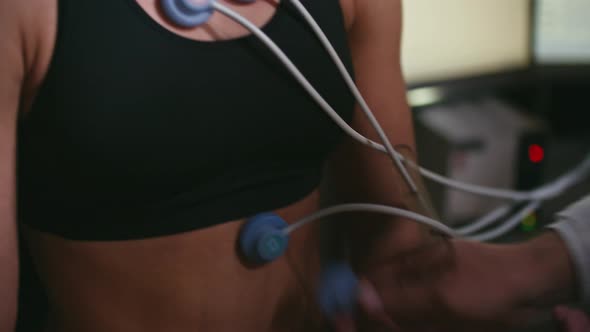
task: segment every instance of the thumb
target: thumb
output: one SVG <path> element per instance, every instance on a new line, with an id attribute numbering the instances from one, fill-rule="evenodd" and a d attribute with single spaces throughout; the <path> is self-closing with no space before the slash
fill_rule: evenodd
<path id="1" fill-rule="evenodd" d="M 586 332 L 590 331 L 590 320 L 586 314 L 580 310 L 572 309 L 562 306 L 558 306 L 554 311 L 555 317 L 560 321 L 565 332 Z"/>
<path id="2" fill-rule="evenodd" d="M 399 327 L 386 312 L 382 301 L 375 287 L 367 280 L 361 280 L 359 284 L 359 292 L 358 297 L 360 310 L 365 313 L 370 321 L 378 322 L 383 326 L 388 328 L 395 332 L 402 332 Z"/>
<path id="3" fill-rule="evenodd" d="M 356 332 L 355 323 L 354 318 L 350 315 L 344 315 L 336 317 L 335 317 L 332 322 L 333 327 L 335 331 L 336 332 Z"/>

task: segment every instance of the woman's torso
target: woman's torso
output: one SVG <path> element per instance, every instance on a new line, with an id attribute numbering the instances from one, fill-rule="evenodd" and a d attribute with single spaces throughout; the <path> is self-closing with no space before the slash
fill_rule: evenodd
<path id="1" fill-rule="evenodd" d="M 319 251 L 317 227 L 308 227 L 293 235 L 286 255 L 277 261 L 262 267 L 248 266 L 240 257 L 236 249 L 236 241 L 243 218 L 227 218 L 228 222 L 207 223 L 195 208 L 196 229 L 190 229 L 190 221 L 174 228 L 154 228 L 147 232 L 148 236 L 129 240 L 125 231 L 107 241 L 110 227 L 96 227 L 95 232 L 106 238 L 97 239 L 87 238 L 82 241 L 68 239 L 38 230 L 52 226 L 51 221 L 38 221 L 44 212 L 19 212 L 32 220 L 24 227 L 28 244 L 51 303 L 50 323 L 56 331 L 222 331 L 226 330 L 259 331 L 310 330 L 321 321 L 314 302 L 314 286 L 319 270 Z M 67 164 L 67 172 L 59 165 L 47 165 L 47 169 L 33 168 L 24 170 L 37 177 L 50 194 L 52 185 L 59 185 L 62 178 L 74 184 L 64 184 L 73 188 L 77 186 L 95 202 L 99 201 L 95 195 L 117 189 L 111 174 L 104 170 L 110 159 L 108 148 L 116 149 L 116 134 L 133 136 L 136 133 L 124 127 L 125 116 L 120 125 L 115 115 L 111 121 L 92 112 L 87 117 L 82 106 L 79 115 L 67 119 L 79 117 L 70 127 L 84 118 L 86 127 L 64 128 L 68 135 L 79 132 L 83 138 L 75 144 L 81 151 L 94 156 L 75 167 Z M 65 100 L 67 96 L 54 87 L 51 91 L 43 90 L 42 82 L 51 76 L 58 52 L 54 47 L 56 36 L 61 36 L 57 29 L 57 3 L 53 0 L 39 0 L 45 10 L 51 8 L 40 22 L 41 40 L 37 67 L 29 81 L 23 104 L 23 114 L 28 113 L 35 102 L 60 95 Z M 219 47 L 225 47 L 233 42 L 224 41 L 219 44 L 206 44 L 202 40 L 239 38 L 243 42 L 244 31 L 218 17 L 213 19 L 210 29 L 190 31 L 176 29 L 162 21 L 166 28 L 184 36 L 174 41 L 181 50 L 185 48 L 190 52 L 207 52 Z M 102 202 L 116 212 L 112 205 L 125 202 L 125 195 L 135 195 L 128 199 L 136 209 L 143 211 L 141 203 L 154 202 L 140 196 L 146 193 L 157 195 L 159 191 L 149 192 L 151 183 L 144 183 L 150 175 L 161 176 L 157 171 L 182 173 L 179 168 L 168 168 L 161 162 L 141 173 L 118 174 L 124 193 L 116 192 Z M 39 149 L 63 139 L 66 134 L 53 134 L 49 131 L 66 125 L 67 121 L 56 122 L 63 113 L 44 115 L 42 107 L 32 107 L 33 116 L 38 117 L 34 125 L 20 131 L 29 136 L 26 142 Z M 278 33 L 278 24 L 286 24 L 286 13 L 277 13 L 272 2 L 261 1 L 253 5 L 235 7 L 259 26 L 265 25 L 268 34 Z M 319 204 L 318 189 L 308 189 L 296 199 L 290 196 L 288 204 L 279 205 L 281 200 L 274 202 L 275 210 L 288 221 L 293 221 L 316 210 Z M 100 220 L 96 214 L 83 217 L 86 200 L 81 199 L 73 189 L 69 194 L 73 209 L 80 213 L 67 216 L 71 222 L 54 223 L 64 230 L 71 230 L 75 222 L 84 230 L 84 222 L 93 222 L 87 227 L 92 230 Z M 170 140 L 170 136 L 176 137 L 174 125 L 163 133 L 157 125 L 154 134 L 162 134 L 161 140 L 141 136 L 129 139 L 141 149 L 150 144 L 161 142 L 161 153 L 166 153 L 167 146 L 186 142 Z M 107 123 L 112 125 L 116 133 L 104 139 L 114 139 L 110 142 L 84 141 L 100 137 Z M 180 164 L 181 159 L 174 160 L 174 154 L 160 159 L 156 148 L 153 159 L 131 159 L 137 166 L 148 161 L 169 160 Z M 351 24 L 352 6 L 348 1 L 342 0 L 341 6 L 346 26 Z M 153 1 L 138 1 L 155 20 L 159 18 Z M 84 77 L 84 61 L 79 61 L 77 70 L 65 63 L 69 75 Z M 48 220 L 69 212 L 49 205 L 41 208 L 53 209 L 47 214 Z M 132 209 L 117 222 L 133 225 L 135 215 Z M 39 205 L 48 204 L 35 192 L 26 197 L 25 203 L 39 201 Z M 179 205 L 172 204 L 167 209 L 176 212 L 192 203 L 183 199 Z M 226 149 L 248 143 L 228 140 L 218 148 Z M 231 173 L 239 180 L 241 167 L 234 165 L 223 170 Z M 74 88 L 82 95 L 92 87 L 88 82 L 80 81 L 81 87 Z M 104 102 L 97 93 L 86 96 L 88 103 Z M 140 116 L 136 118 L 140 134 L 148 135 L 142 126 L 141 110 L 135 110 Z M 65 159 L 76 163 L 84 157 L 67 151 L 69 157 Z M 241 129 L 233 124 L 228 135 L 234 140 Z M 97 150 L 83 151 L 89 146 L 103 149 L 107 158 L 102 160 Z M 53 137 L 54 141 L 34 138 L 37 131 Z M 229 197 L 230 203 L 239 204 L 249 199 Z M 25 183 L 29 191 L 35 190 L 35 178 Z M 147 213 L 160 216 L 167 211 L 165 204 L 163 209 Z M 127 162 L 125 150 L 117 150 L 118 156 Z M 41 127 L 48 119 L 54 126 L 47 130 Z M 272 91 L 262 91 L 256 98 L 261 100 Z M 191 119 L 176 119 L 177 126 L 187 121 L 187 129 Z M 229 130 L 221 123 L 215 122 L 220 132 Z M 173 176 L 172 183 L 183 182 L 182 176 Z M 101 188 L 93 192 L 84 192 L 86 186 Z M 232 98 L 231 89 L 240 88 L 229 84 L 228 100 Z M 305 149 L 297 150 L 301 158 L 306 158 Z M 36 156 L 25 155 L 24 160 L 34 161 Z M 190 39 L 201 40 L 194 49 Z M 242 195 L 251 196 L 257 194 L 255 189 Z M 213 163 L 207 168 L 211 171 L 219 167 Z M 123 175 L 137 176 L 133 182 Z M 305 142 L 293 148 L 305 147 L 310 142 Z M 186 181 L 194 180 L 189 171 Z M 197 180 L 203 179 L 202 173 L 195 175 Z M 285 102 L 289 102 L 289 98 L 302 98 L 287 95 Z M 160 179 L 163 187 L 170 181 Z M 208 147 L 201 141 L 196 147 Z M 99 124 L 95 127 L 89 125 L 94 120 Z M 74 100 L 84 105 L 77 95 Z M 227 188 L 231 188 L 226 181 L 221 183 Z M 220 215 L 233 215 L 221 210 Z M 126 101 L 123 93 L 118 101 Z M 150 139 L 148 144 L 141 145 L 142 141 Z M 133 184 L 137 184 L 142 190 L 134 189 Z M 127 226 L 129 232 L 134 232 L 133 227 Z M 162 36 L 163 30 L 153 32 Z M 119 39 L 118 47 L 125 47 Z M 190 217 L 191 213 L 187 212 L 183 218 Z M 207 188 L 216 188 L 214 182 Z M 60 173 L 61 179 L 51 172 Z M 294 49 L 299 45 L 286 45 Z M 68 13 L 80 16 L 84 13 Z M 184 191 L 188 189 L 169 188 Z M 39 206 L 32 204 L 32 210 Z M 110 19 L 104 18 L 105 25 Z"/>
<path id="2" fill-rule="evenodd" d="M 28 230 L 27 239 L 50 300 L 49 331 L 236 331 L 313 331 L 321 321 L 314 303 L 314 286 L 319 270 L 318 228 L 309 228 L 295 235 L 284 258 L 263 267 L 249 267 L 240 259 L 234 246 L 242 221 L 235 221 L 205 229 L 167 237 L 138 241 L 125 241 L 110 243 L 76 243 Z M 279 212 L 289 221 L 316 209 L 317 195 L 312 195 L 302 202 L 296 203 Z"/>

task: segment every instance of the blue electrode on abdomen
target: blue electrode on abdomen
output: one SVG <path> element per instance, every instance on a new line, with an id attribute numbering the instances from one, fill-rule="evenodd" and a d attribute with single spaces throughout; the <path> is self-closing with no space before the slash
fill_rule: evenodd
<path id="1" fill-rule="evenodd" d="M 281 217 L 273 213 L 262 213 L 247 220 L 241 230 L 239 238 L 239 245 L 242 255 L 251 263 L 261 264 L 271 262 L 280 257 L 284 253 L 287 248 L 289 237 L 284 231 L 288 225 Z"/>
<path id="2" fill-rule="evenodd" d="M 502 199 L 511 202 L 497 208 L 470 225 L 456 231 L 449 228 L 437 220 L 409 211 L 388 206 L 372 204 L 344 204 L 321 210 L 289 225 L 279 216 L 273 213 L 263 213 L 248 219 L 241 231 L 239 239 L 240 251 L 249 262 L 256 264 L 268 263 L 279 258 L 286 251 L 289 240 L 289 234 L 306 224 L 337 213 L 359 211 L 387 214 L 417 221 L 448 235 L 468 237 L 473 240 L 486 241 L 499 237 L 520 224 L 521 218 L 531 214 L 542 202 L 557 196 L 586 177 L 590 171 L 590 154 L 586 157 L 580 165 L 545 186 L 527 192 L 493 188 L 456 181 L 422 168 L 394 150 L 389 140 L 356 86 L 352 78 L 321 28 L 299 0 L 279 0 L 289 2 L 308 24 L 327 51 L 359 105 L 379 137 L 382 145 L 360 134 L 347 124 L 316 90 L 282 50 L 262 31 L 248 20 L 216 0 L 160 0 L 164 12 L 170 21 L 183 28 L 193 28 L 205 23 L 211 18 L 214 12 L 219 12 L 246 28 L 272 51 L 304 89 L 339 127 L 359 143 L 388 155 L 400 172 L 408 186 L 422 204 L 424 200 L 405 167 L 411 167 L 427 178 L 454 189 L 477 195 Z M 329 316 L 353 312 L 357 297 L 358 280 L 347 264 L 336 264 L 325 269 L 321 280 L 318 299 L 323 312 Z M 481 231 L 501 219 L 508 219 L 490 231 Z M 516 204 L 525 205 L 513 215 L 508 214 Z M 257 0 L 233 0 L 240 3 L 252 3 Z"/>
<path id="3" fill-rule="evenodd" d="M 264 264 L 269 263 L 279 258 L 285 253 L 289 240 L 289 224 L 275 213 L 262 213 L 249 218 L 241 228 L 238 241 L 241 253 L 249 263 L 258 264 Z M 317 293 L 317 301 L 323 313 L 330 317 L 341 314 L 347 314 L 353 311 L 357 302 L 358 280 L 347 263 L 332 263 L 323 269 L 319 287 Z"/>
<path id="4" fill-rule="evenodd" d="M 323 209 L 294 222 L 288 223 L 277 214 L 270 212 L 258 214 L 248 219 L 241 228 L 238 240 L 241 253 L 250 264 L 266 264 L 280 258 L 287 249 L 290 234 L 309 223 L 326 219 L 331 216 L 338 214 L 357 211 L 363 211 L 407 218 L 427 225 L 444 233 L 452 235 L 453 231 L 447 227 L 428 217 L 409 211 L 393 207 L 374 204 L 359 203 L 339 205 Z M 317 299 L 323 313 L 329 316 L 352 313 L 356 305 L 358 293 L 358 279 L 347 263 L 340 262 L 329 264 L 323 268 L 321 280 L 317 294 Z"/>

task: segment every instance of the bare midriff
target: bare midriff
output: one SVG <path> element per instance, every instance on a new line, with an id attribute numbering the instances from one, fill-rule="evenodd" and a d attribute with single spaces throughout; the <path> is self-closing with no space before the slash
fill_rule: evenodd
<path id="1" fill-rule="evenodd" d="M 236 245 L 242 220 L 224 223 L 213 227 L 170 236 L 129 241 L 93 242 L 73 241 L 29 229 L 26 233 L 33 257 L 49 297 L 51 309 L 46 331 L 57 332 L 84 331 L 88 332 L 215 331 L 308 331 L 319 330 L 320 316 L 315 304 L 315 286 L 319 273 L 319 234 L 317 224 L 306 227 L 292 234 L 286 255 L 274 262 L 261 266 L 249 266 L 239 254 Z M 318 209 L 318 195 L 316 191 L 302 200 L 276 212 L 289 223 Z"/>

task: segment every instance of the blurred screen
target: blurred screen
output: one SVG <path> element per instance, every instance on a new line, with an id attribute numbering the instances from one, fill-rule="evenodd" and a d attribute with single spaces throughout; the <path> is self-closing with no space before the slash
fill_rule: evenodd
<path id="1" fill-rule="evenodd" d="M 537 0 L 535 7 L 535 57 L 537 62 L 541 64 L 590 64 L 590 0 Z"/>
<path id="2" fill-rule="evenodd" d="M 530 0 L 404 0 L 402 48 L 402 64 L 406 81 L 410 84 L 467 77 L 510 70 L 528 66 L 530 61 L 531 20 Z M 557 3 L 565 0 L 550 0 Z"/>

